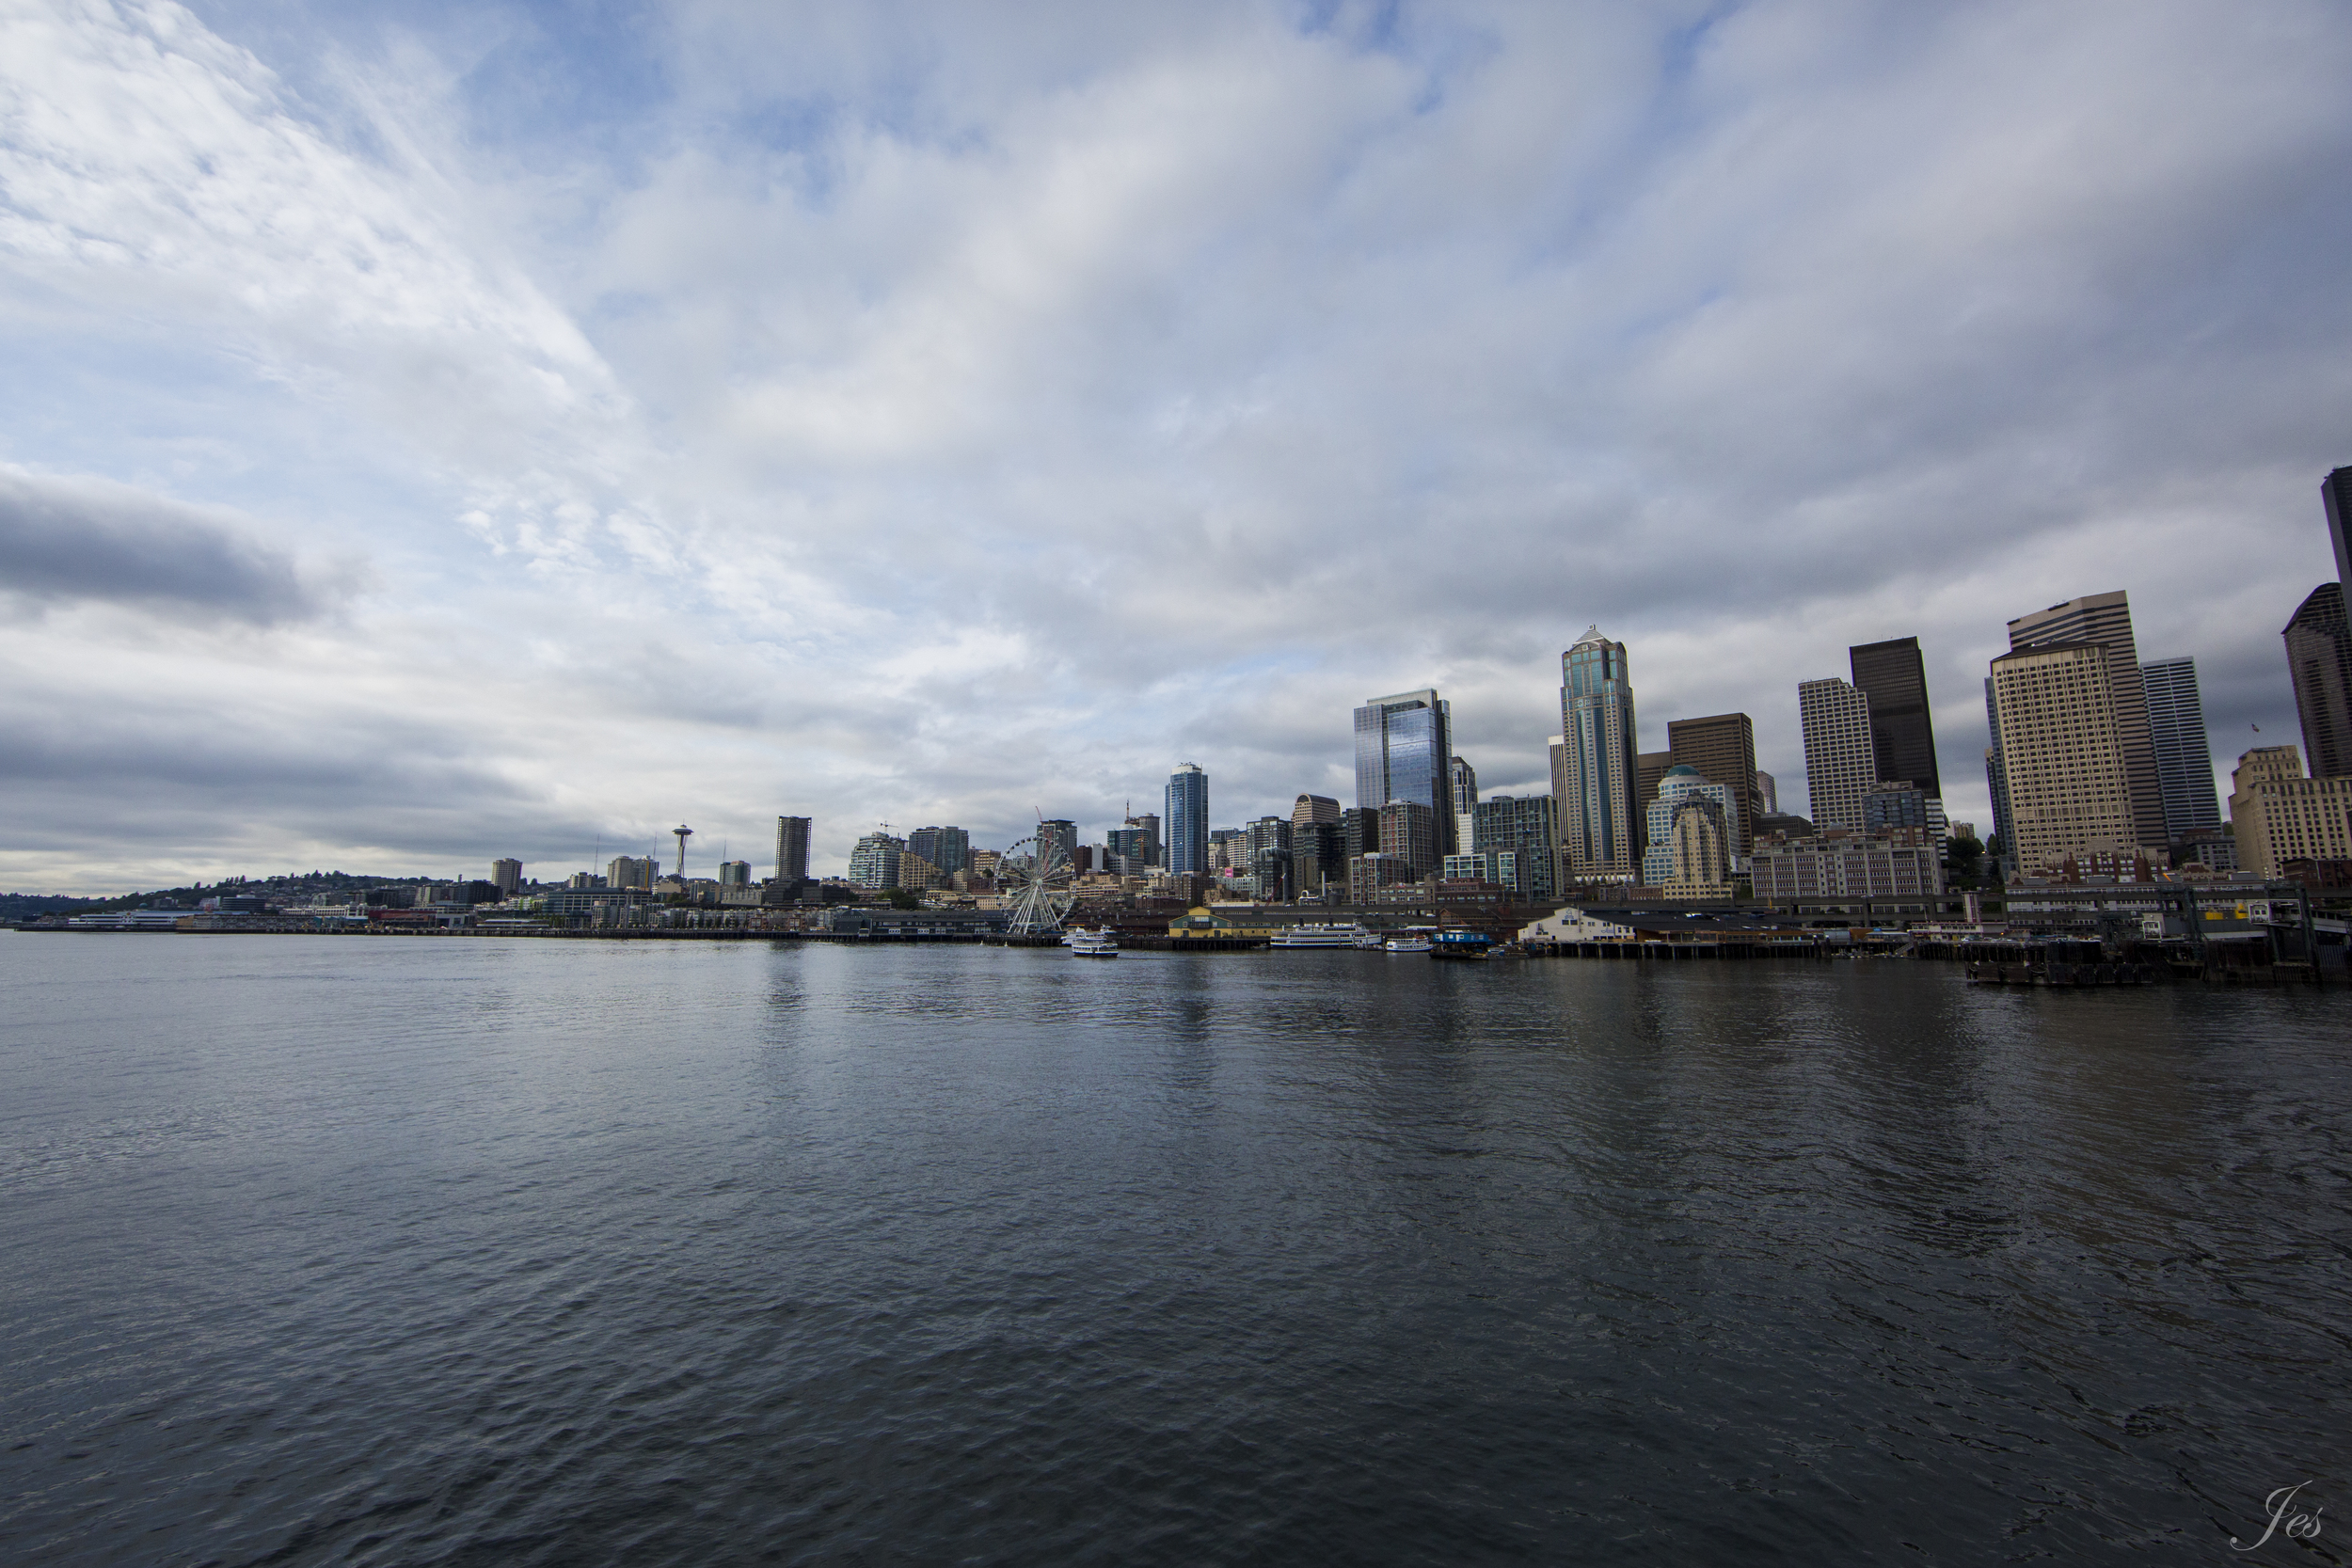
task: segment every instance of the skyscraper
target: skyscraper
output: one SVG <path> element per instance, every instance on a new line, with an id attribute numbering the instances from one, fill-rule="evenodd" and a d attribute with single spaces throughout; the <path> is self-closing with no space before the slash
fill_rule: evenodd
<path id="1" fill-rule="evenodd" d="M 2312 777 L 2322 778 L 2352 774 L 2352 628 L 2347 627 L 2344 594 L 2340 583 L 2322 583 L 2310 594 L 2282 631 Z M 2352 470 L 2338 470 L 2339 475 L 2352 474 Z"/>
<path id="2" fill-rule="evenodd" d="M 1636 717 L 1626 648 L 1601 635 L 1596 625 L 1563 655 L 1562 703 L 1565 794 L 1561 832 L 1571 874 L 1587 879 L 1629 879 L 1639 873 L 1642 831 L 1636 795 L 1638 782 Z"/>
<path id="3" fill-rule="evenodd" d="M 2339 586 L 2352 580 L 2352 543 L 2347 543 L 2347 529 L 2352 527 L 2352 467 L 2334 469 L 2323 483 L 2323 502 L 2332 547 L 2339 573 Z"/>
<path id="4" fill-rule="evenodd" d="M 1379 810 L 1394 800 L 1417 802 L 1426 808 L 1434 818 L 1439 854 L 1452 852 L 1454 827 L 1449 773 L 1451 752 L 1450 707 L 1432 689 L 1371 699 L 1354 712 L 1357 806 Z"/>
<path id="5" fill-rule="evenodd" d="M 1868 698 L 1877 778 L 1884 780 L 1906 781 L 1931 797 L 1941 798 L 1940 777 L 1922 657 L 1915 636 L 1849 647 L 1853 687 Z"/>
<path id="6" fill-rule="evenodd" d="M 2014 841 L 2005 768 L 2001 752 L 2001 739 L 1994 683 L 1989 674 L 1983 685 L 1990 743 L 1984 752 L 1994 832 L 2000 842 L 2002 862 L 2014 868 Z"/>
<path id="7" fill-rule="evenodd" d="M 1862 827 L 1862 798 L 1877 781 L 1876 757 L 1867 697 L 1843 679 L 1829 677 L 1799 684 L 1801 724 L 1810 801 L 1811 818 L 1818 832 L 1835 828 L 1859 832 Z"/>
<path id="8" fill-rule="evenodd" d="M 1166 792 L 1166 817 L 1168 835 L 1168 863 L 1172 873 L 1203 877 L 1210 871 L 1208 850 L 1208 782 L 1206 774 L 1195 764 L 1185 763 L 1171 774 Z"/>
<path id="9" fill-rule="evenodd" d="M 1379 834 L 1383 852 L 1402 859 L 1415 879 L 1437 873 L 1443 856 L 1439 848 L 1439 819 L 1419 800 L 1395 800 L 1382 806 L 1379 811 Z"/>
<path id="10" fill-rule="evenodd" d="M 2219 830 L 2220 818 L 2208 737 L 2193 658 L 2182 657 L 2145 663 L 2140 672 L 2157 764 L 2169 843 L 2181 841 L 2193 830 Z"/>
<path id="11" fill-rule="evenodd" d="M 2079 854 L 2127 854 L 2144 841 L 2138 835 L 2120 707 L 2114 697 L 2112 651 L 2094 641 L 2032 645 L 1994 658 L 1991 665 L 2013 842 L 2009 859 L 2026 876 L 2044 873 Z M 2138 688 L 2137 664 L 2129 676 Z M 2143 693 L 2141 731 L 2145 733 Z"/>
<path id="12" fill-rule="evenodd" d="M 1302 793 L 1295 798 L 1292 818 L 1292 861 L 1295 888 L 1301 895 L 1311 890 L 1320 893 L 1327 882 L 1344 883 L 1346 874 L 1341 825 L 1342 810 L 1335 799 Z"/>
<path id="13" fill-rule="evenodd" d="M 2008 622 L 2011 651 L 2044 645 L 2086 643 L 2102 646 L 2110 664 L 2108 690 L 2115 706 L 2116 732 L 2124 758 L 2131 797 L 2133 843 L 2124 847 L 2167 845 L 2162 792 L 2141 683 L 2127 594 L 2118 591 L 2075 598 Z M 2007 761 L 2013 804 L 2016 797 L 2019 762 L 2012 751 Z"/>
<path id="14" fill-rule="evenodd" d="M 966 868 L 969 859 L 969 833 L 961 827 L 933 827 L 918 828 L 908 835 L 907 851 L 922 856 L 944 876 L 951 876 Z"/>
<path id="15" fill-rule="evenodd" d="M 1463 757 L 1453 756 L 1449 765 L 1449 787 L 1454 820 L 1454 841 L 1456 852 L 1469 851 L 1474 835 L 1472 812 L 1478 800 L 1475 770 Z"/>
<path id="16" fill-rule="evenodd" d="M 1569 791 L 1567 752 L 1564 736 L 1552 736 L 1547 741 L 1553 808 L 1554 841 L 1552 877 L 1555 889 L 1565 889 L 1570 879 L 1569 869 L 1570 863 L 1565 848 L 1565 827 Z"/>
<path id="17" fill-rule="evenodd" d="M 1552 898 L 1556 891 L 1553 878 L 1556 867 L 1557 816 L 1553 797 L 1547 795 L 1519 798 L 1498 796 L 1480 801 L 1474 809 L 1471 852 L 1488 858 L 1498 871 L 1501 863 L 1491 857 L 1512 856 L 1513 875 L 1506 883 L 1519 895 L 1537 900 Z"/>
<path id="18" fill-rule="evenodd" d="M 874 890 L 896 889 L 899 884 L 899 860 L 906 847 L 906 840 L 885 832 L 879 832 L 860 837 L 854 845 L 849 861 L 848 879 L 858 886 Z"/>
<path id="19" fill-rule="evenodd" d="M 1062 863 L 1075 869 L 1077 862 L 1078 837 L 1075 822 L 1067 819 L 1044 819 L 1040 823 L 1036 836 L 1041 851 L 1049 841 L 1057 847 Z"/>
<path id="20" fill-rule="evenodd" d="M 1661 784 L 1665 774 L 1675 764 L 1674 754 L 1670 747 L 1666 750 L 1636 752 L 1636 783 L 1635 804 L 1646 822 L 1646 810 L 1656 800 Z"/>
<path id="21" fill-rule="evenodd" d="M 1667 730 L 1672 766 L 1691 768 L 1707 780 L 1729 790 L 1731 808 L 1727 818 L 1735 866 L 1742 867 L 1753 851 L 1755 822 L 1766 809 L 1756 763 L 1753 721 L 1743 712 L 1669 721 Z"/>
<path id="22" fill-rule="evenodd" d="M 787 887 L 808 880 L 808 860 L 811 818 L 781 816 L 777 818 L 776 881 Z"/>
<path id="23" fill-rule="evenodd" d="M 522 863 L 517 859 L 496 859 L 491 865 L 491 879 L 501 895 L 512 898 L 519 889 Z"/>
<path id="24" fill-rule="evenodd" d="M 1147 864 L 1156 866 L 1164 863 L 1161 817 L 1156 814 L 1131 814 L 1125 818 L 1124 827 L 1142 832 L 1143 853 Z"/>
<path id="25" fill-rule="evenodd" d="M 1642 879 L 1647 886 L 1661 887 L 1676 880 L 1696 880 L 1713 883 L 1727 881 L 1730 873 L 1731 837 L 1739 812 L 1738 794 L 1732 786 L 1710 780 L 1693 767 L 1679 764 L 1669 768 L 1660 784 L 1658 798 L 1646 808 L 1647 827 Z M 1674 832 L 1678 816 L 1691 810 L 1712 814 L 1714 845 L 1725 861 L 1704 877 L 1691 878 L 1679 875 L 1690 867 L 1677 864 Z"/>

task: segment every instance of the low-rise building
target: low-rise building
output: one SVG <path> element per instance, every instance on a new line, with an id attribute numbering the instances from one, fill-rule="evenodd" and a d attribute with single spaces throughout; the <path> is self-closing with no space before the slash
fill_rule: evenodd
<path id="1" fill-rule="evenodd" d="M 2304 778 L 2300 755 L 2294 746 L 2255 749 L 2242 755 L 2233 772 L 2231 810 L 2237 861 L 2242 869 L 2266 878 L 2280 875 L 2290 862 L 2352 859 L 2352 777 Z"/>
<path id="2" fill-rule="evenodd" d="M 1758 901 L 1776 904 L 1816 899 L 1851 899 L 1940 895 L 1944 890 L 1941 846 L 1921 829 L 1895 829 L 1877 835 L 1834 830 L 1814 837 L 1770 836 L 1758 839 L 1752 866 L 1753 892 Z"/>

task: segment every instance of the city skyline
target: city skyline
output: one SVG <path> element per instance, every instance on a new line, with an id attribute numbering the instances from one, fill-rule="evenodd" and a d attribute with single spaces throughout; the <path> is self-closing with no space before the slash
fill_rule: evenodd
<path id="1" fill-rule="evenodd" d="M 1186 758 L 1216 779 L 1218 826 L 1285 812 L 1297 792 L 1353 798 L 1328 719 L 1374 692 L 1437 689 L 1484 795 L 1542 788 L 1559 652 L 1596 621 L 1635 654 L 1648 752 L 1670 717 L 1751 714 L 1757 765 L 1804 800 L 1791 687 L 1886 639 L 1919 640 L 1948 810 L 1986 822 L 1978 692 L 2006 616 L 2073 594 L 2128 589 L 2142 649 L 2194 655 L 2219 773 L 2251 732 L 2296 734 L 2278 629 L 2336 564 L 2317 489 L 2352 457 L 2336 346 L 2352 331 L 2333 214 L 2352 209 L 2352 17 L 2320 7 L 1817 11 L 1800 0 L 1714 14 L 1216 8 L 1071 18 L 981 7 L 805 13 L 644 7 L 599 21 L 498 0 L 459 11 L 56 7 L 8 33 L 0 334 L 17 372 L 0 396 L 0 888 L 60 891 L 170 884 L 280 865 L 574 864 L 656 848 L 680 817 L 748 856 L 781 810 L 813 818 L 819 874 L 874 824 L 955 823 L 1001 845 L 1042 810 L 1101 829 Z"/>

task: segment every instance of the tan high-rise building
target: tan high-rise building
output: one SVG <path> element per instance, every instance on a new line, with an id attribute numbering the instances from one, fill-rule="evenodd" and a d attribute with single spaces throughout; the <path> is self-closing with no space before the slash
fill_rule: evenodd
<path id="1" fill-rule="evenodd" d="M 2078 597 L 2008 622 L 2012 652 L 2034 646 L 2066 643 L 2099 645 L 2109 661 L 2111 699 L 2131 796 L 2133 847 L 2168 845 L 2160 773 L 2139 669 L 2127 594 L 2119 591 Z"/>
<path id="2" fill-rule="evenodd" d="M 2352 777 L 2307 778 L 2296 746 L 2259 748 L 2243 754 L 2233 773 L 2231 814 L 2238 866 L 2266 877 L 2280 876 L 2290 862 L 2305 860 L 2352 860 Z"/>
<path id="3" fill-rule="evenodd" d="M 2117 681 L 2111 651 L 2101 643 L 2078 642 L 2023 648 L 1991 661 L 1991 679 L 2014 841 L 2010 849 L 2018 872 L 2034 876 L 2083 853 L 2128 853 L 2139 844 L 2134 817 L 2134 800 L 2115 694 Z M 2140 689 L 2136 662 L 2126 667 L 2134 691 Z"/>

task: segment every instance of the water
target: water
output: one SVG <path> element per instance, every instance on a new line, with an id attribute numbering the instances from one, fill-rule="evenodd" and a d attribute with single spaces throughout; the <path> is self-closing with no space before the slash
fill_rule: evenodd
<path id="1" fill-rule="evenodd" d="M 2343 992 L 1977 993 L 1935 964 L 1449 964 L 1353 952 L 1123 957 L 1115 965 L 991 949 L 24 935 L 0 937 L 0 1560 L 48 1563 L 1297 1563 L 2344 1560 L 2332 1507 L 2321 1539 L 2233 1554 L 2277 1486 L 2345 1512 L 2352 996 Z"/>

